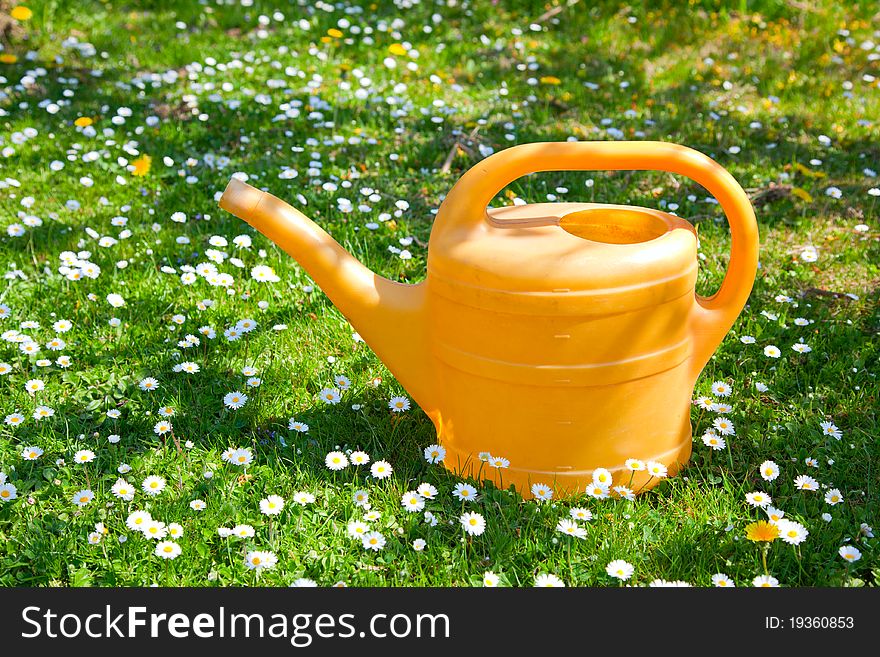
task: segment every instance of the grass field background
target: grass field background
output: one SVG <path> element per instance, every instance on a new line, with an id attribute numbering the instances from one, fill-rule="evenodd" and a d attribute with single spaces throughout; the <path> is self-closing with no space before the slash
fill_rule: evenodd
<path id="1" fill-rule="evenodd" d="M 456 586 L 496 583 L 528 587 L 550 574 L 568 585 L 621 585 L 606 567 L 617 559 L 633 566 L 628 584 L 679 582 L 709 587 L 720 573 L 741 587 L 764 575 L 783 586 L 856 586 L 877 584 L 878 422 L 878 203 L 880 199 L 880 18 L 873 3 L 792 2 L 690 3 L 485 2 L 267 3 L 255 2 L 65 2 L 1 3 L 0 263 L 3 269 L 0 461 L 0 585 L 9 586 L 309 584 Z M 732 407 L 723 414 L 694 405 L 694 457 L 685 472 L 632 501 L 591 497 L 533 502 L 476 481 L 477 501 L 459 501 L 452 492 L 461 481 L 423 456 L 437 437 L 419 408 L 393 414 L 388 401 L 406 394 L 294 261 L 215 203 L 230 176 L 237 172 L 303 210 L 376 273 L 405 283 L 422 280 L 433 214 L 461 173 L 490 153 L 521 142 L 648 139 L 679 142 L 705 152 L 731 171 L 753 199 L 761 229 L 761 266 L 750 303 L 705 370 L 693 395 Z M 512 184 L 494 202 L 598 201 L 671 210 L 697 224 L 701 242 L 699 293 L 716 290 L 727 265 L 730 233 L 717 205 L 689 180 L 663 173 L 560 172 L 531 175 Z M 760 491 L 809 534 L 799 545 L 748 540 L 746 527 L 769 516 L 746 497 Z M 324 463 L 328 452 L 353 450 L 390 463 L 393 475 L 377 480 L 366 464 L 331 472 Z M 134 511 L 147 511 L 181 553 L 172 560 L 156 555 L 158 542 L 125 525 Z M 713 451 L 700 437 L 723 415 L 736 427 L 723 449 Z M 347 534 L 350 523 L 360 521 L 382 535 L 385 547 L 374 552 Z M 424 483 L 438 491 L 414 514 L 402 507 L 401 497 Z M 557 529 L 573 508 L 589 511 L 583 539 Z M 466 536 L 459 516 L 478 512 L 487 525 L 481 535 Z M 221 458 L 229 447 L 249 449 L 254 461 L 240 468 Z M 274 494 L 286 501 L 280 515 L 262 514 L 259 501 Z M 325 404 L 319 394 L 345 376 L 339 404 Z M 238 411 L 225 407 L 223 397 L 237 390 L 249 399 Z M 766 482 L 759 467 L 767 460 L 778 465 L 779 477 Z M 156 496 L 141 487 L 151 475 L 166 481 Z M 122 500 L 111 490 L 122 477 L 135 495 Z M 260 265 L 273 268 L 277 283 L 254 279 Z M 801 474 L 817 481 L 813 492 L 795 486 Z M 731 396 L 712 394 L 713 382 L 725 382 Z M 174 429 L 160 438 L 153 427 L 168 420 Z M 181 363 L 197 363 L 198 373 L 174 372 Z M 307 433 L 288 429 L 291 418 L 309 425 Z M 81 449 L 95 454 L 90 463 L 75 462 Z M 369 506 L 355 504 L 355 491 L 366 491 Z"/>

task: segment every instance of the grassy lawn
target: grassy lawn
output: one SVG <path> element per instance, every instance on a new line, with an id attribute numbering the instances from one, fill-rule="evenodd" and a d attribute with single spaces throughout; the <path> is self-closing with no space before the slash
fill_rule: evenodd
<path id="1" fill-rule="evenodd" d="M 0 582 L 3 586 L 288 585 L 304 578 L 325 586 L 478 586 L 493 572 L 500 585 L 532 586 L 540 575 L 554 575 L 568 585 L 622 586 L 605 568 L 617 559 L 633 565 L 629 585 L 676 580 L 709 587 L 717 573 L 744 587 L 766 572 L 782 586 L 874 586 L 880 579 L 877 545 L 880 441 L 877 413 L 880 160 L 880 18 L 873 3 L 745 1 L 726 11 L 711 3 L 650 2 L 650 9 L 599 2 L 298 2 L 35 2 L 30 17 L 3 1 L 0 65 L 0 262 L 6 275 L 1 297 Z M 761 266 L 749 304 L 703 373 L 693 395 L 716 404 L 693 405 L 694 455 L 686 470 L 632 501 L 588 496 L 538 502 L 475 480 L 478 499 L 462 502 L 452 493 L 462 481 L 423 456 L 437 436 L 419 407 L 392 413 L 389 401 L 406 393 L 296 263 L 252 228 L 216 207 L 216 200 L 233 172 L 301 208 L 374 272 L 405 283 L 423 280 L 433 214 L 462 172 L 490 153 L 522 142 L 568 140 L 669 140 L 699 149 L 729 169 L 753 199 L 761 230 Z M 561 201 L 622 203 L 673 211 L 697 224 L 701 242 L 699 293 L 712 294 L 728 266 L 729 232 L 724 217 L 703 189 L 685 178 L 661 173 L 538 173 L 513 183 L 493 203 Z M 748 500 L 761 491 L 805 539 L 798 545 L 749 541 L 746 528 L 769 514 Z M 367 453 L 371 463 L 332 471 L 324 462 L 333 451 Z M 717 451 L 701 438 L 722 415 L 736 427 Z M 467 511 L 483 516 L 485 532 L 467 537 L 459 519 Z M 348 533 L 356 526 L 382 534 L 374 551 Z M 581 508 L 583 539 L 556 529 Z M 418 512 L 403 508 L 402 496 L 429 484 Z M 140 511 L 149 513 L 155 538 L 129 526 Z M 388 478 L 372 477 L 370 466 L 384 459 L 394 471 Z M 280 514 L 260 511 L 269 495 L 284 498 Z M 775 462 L 779 476 L 765 481 L 760 465 Z M 245 460 L 244 467 L 223 460 L 231 447 Z M 322 401 L 324 388 L 339 390 L 339 404 Z"/>

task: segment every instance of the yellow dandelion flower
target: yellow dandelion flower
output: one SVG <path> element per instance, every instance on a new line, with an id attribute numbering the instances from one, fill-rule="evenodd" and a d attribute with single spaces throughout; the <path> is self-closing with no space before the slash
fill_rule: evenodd
<path id="1" fill-rule="evenodd" d="M 93 124 L 93 120 L 89 117 L 78 117 L 73 123 L 78 127 L 82 127 L 82 128 L 90 126 Z"/>
<path id="2" fill-rule="evenodd" d="M 335 38 L 340 38 L 343 36 L 343 32 L 341 30 L 334 28 L 332 28 L 327 31 L 328 35 Z"/>
<path id="3" fill-rule="evenodd" d="M 10 16 L 14 19 L 18 21 L 26 21 L 30 19 L 33 15 L 32 10 L 25 6 L 20 5 L 13 8 L 10 13 Z"/>
<path id="4" fill-rule="evenodd" d="M 558 85 L 562 82 L 558 77 L 552 76 L 544 76 L 540 78 L 540 84 Z"/>
<path id="5" fill-rule="evenodd" d="M 391 54 L 398 56 L 404 56 L 407 54 L 407 50 L 399 43 L 393 43 L 388 49 Z"/>
<path id="6" fill-rule="evenodd" d="M 780 536 L 780 532 L 777 526 L 765 521 L 759 521 L 746 526 L 746 538 L 751 541 L 758 542 L 771 542 Z"/>
<path id="7" fill-rule="evenodd" d="M 133 161 L 132 164 L 134 168 L 131 175 L 138 176 L 145 176 L 150 171 L 152 158 L 148 155 L 143 155 Z"/>
<path id="8" fill-rule="evenodd" d="M 791 187 L 791 194 L 794 195 L 808 203 L 813 202 L 813 197 L 805 190 L 801 188 L 797 187 Z"/>
<path id="9" fill-rule="evenodd" d="M 2 53 L 0 56 L 0 63 L 8 64 L 12 64 L 16 63 L 18 59 L 16 55 L 8 53 Z"/>

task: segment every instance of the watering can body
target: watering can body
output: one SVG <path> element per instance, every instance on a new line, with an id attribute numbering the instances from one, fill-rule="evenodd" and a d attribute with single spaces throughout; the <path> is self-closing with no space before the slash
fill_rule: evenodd
<path id="1" fill-rule="evenodd" d="M 685 147 L 659 142 L 566 142 L 522 145 L 491 156 L 468 171 L 448 194 L 438 213 L 430 238 L 426 279 L 418 285 L 401 285 L 370 273 L 316 225 L 276 198 L 233 179 L 220 205 L 249 222 L 299 260 L 432 420 L 447 452 L 443 464 L 458 473 L 517 487 L 527 497 L 532 483 L 548 484 L 560 494 L 583 492 L 597 467 L 611 471 L 614 482 L 643 491 L 660 481 L 645 470 L 633 473 L 624 466 L 628 458 L 663 463 L 671 476 L 687 461 L 691 450 L 690 401 L 695 380 L 745 304 L 757 270 L 757 230 L 753 210 L 743 190 L 724 169 L 705 156 Z M 488 204 L 507 183 L 536 170 L 626 170 L 657 169 L 687 175 L 716 196 L 731 224 L 731 259 L 722 287 L 710 298 L 696 296 L 697 238 L 692 225 L 677 216 L 647 208 L 579 203 L 550 203 L 489 209 Z M 486 453 L 509 460 L 508 468 L 496 468 L 480 459 Z"/>

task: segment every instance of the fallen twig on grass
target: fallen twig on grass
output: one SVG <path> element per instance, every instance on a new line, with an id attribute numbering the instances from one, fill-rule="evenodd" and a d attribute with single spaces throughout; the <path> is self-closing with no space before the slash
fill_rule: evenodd
<path id="1" fill-rule="evenodd" d="M 573 6 L 577 4 L 580 0 L 570 0 L 565 4 L 558 5 L 549 9 L 532 22 L 534 24 L 540 24 L 559 14 L 565 9 Z"/>
<path id="2" fill-rule="evenodd" d="M 439 171 L 444 174 L 449 172 L 455 156 L 460 148 L 472 156 L 474 155 L 473 151 L 458 138 L 453 144 Z M 479 130 L 480 126 L 476 126 L 467 139 L 472 140 L 475 138 Z"/>

